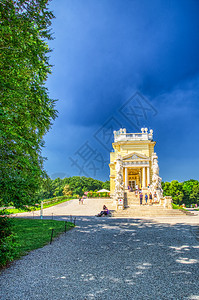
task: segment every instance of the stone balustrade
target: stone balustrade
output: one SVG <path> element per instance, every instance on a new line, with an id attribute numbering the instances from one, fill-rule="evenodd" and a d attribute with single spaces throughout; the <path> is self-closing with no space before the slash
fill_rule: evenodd
<path id="1" fill-rule="evenodd" d="M 141 133 L 127 133 L 125 128 L 123 128 L 117 131 L 114 131 L 114 142 L 123 141 L 134 141 L 138 140 L 142 141 L 147 140 L 153 140 L 153 130 L 150 130 L 148 133 L 148 128 L 143 128 L 141 129 Z"/>

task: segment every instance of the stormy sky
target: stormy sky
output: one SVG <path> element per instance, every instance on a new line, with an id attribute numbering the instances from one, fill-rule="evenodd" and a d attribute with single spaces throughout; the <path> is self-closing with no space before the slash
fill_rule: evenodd
<path id="1" fill-rule="evenodd" d="M 155 149 L 159 157 L 160 175 L 165 182 L 175 179 L 182 181 L 193 178 L 199 180 L 198 168 L 199 164 L 199 128 L 198 124 L 199 110 L 199 0 L 193 0 L 61 0 L 57 1 L 53 0 L 50 4 L 50 9 L 54 11 L 55 18 L 52 25 L 54 40 L 50 42 L 50 46 L 53 50 L 50 60 L 54 67 L 47 83 L 51 98 L 58 99 L 56 108 L 59 112 L 58 118 L 45 138 L 46 145 L 43 154 L 48 159 L 45 163 L 45 167 L 48 173 L 52 178 L 78 175 L 92 177 L 103 180 L 109 180 L 109 153 L 112 149 L 113 131 L 123 127 L 127 128 L 127 132 L 140 132 L 141 127 L 147 127 L 154 130 L 154 139 L 157 143 Z"/>

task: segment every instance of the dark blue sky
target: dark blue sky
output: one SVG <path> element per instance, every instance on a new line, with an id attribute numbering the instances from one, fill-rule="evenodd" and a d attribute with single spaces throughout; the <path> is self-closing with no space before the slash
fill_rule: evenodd
<path id="1" fill-rule="evenodd" d="M 124 0 L 60 0 L 54 1 L 49 5 L 56 17 L 53 23 L 54 40 L 50 42 L 50 46 L 53 50 L 50 61 L 54 65 L 52 74 L 49 79 L 47 84 L 51 98 L 58 99 L 57 106 L 59 115 L 50 131 L 45 137 L 46 145 L 43 153 L 48 159 L 45 164 L 48 174 L 54 178 L 60 176 L 84 175 L 104 180 L 109 179 L 109 172 L 108 163 L 113 139 L 112 130 L 117 130 L 122 126 L 126 127 L 128 132 L 139 132 L 141 127 L 146 126 L 154 130 L 154 138 L 157 142 L 156 151 L 159 157 L 160 174 L 164 181 L 169 181 L 175 179 L 182 181 L 192 178 L 199 179 L 198 169 L 199 165 L 198 149 L 199 145 L 199 38 L 199 0 L 193 0 L 158 0 Z"/>

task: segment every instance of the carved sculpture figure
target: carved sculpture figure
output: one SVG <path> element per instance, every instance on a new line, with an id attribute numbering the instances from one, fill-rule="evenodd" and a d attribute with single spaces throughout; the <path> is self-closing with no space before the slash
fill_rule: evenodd
<path id="1" fill-rule="evenodd" d="M 116 161 L 116 170 L 115 187 L 115 196 L 116 202 L 117 200 L 122 198 L 123 200 L 124 195 L 124 191 L 123 174 L 122 159 L 120 155 L 118 155 Z"/>
<path id="2" fill-rule="evenodd" d="M 161 185 L 162 178 L 159 175 L 159 174 L 158 157 L 156 153 L 153 153 L 152 156 L 152 172 L 153 170 L 152 181 L 151 190 L 154 194 L 156 192 L 158 200 L 163 197 L 163 191 Z"/>
<path id="3" fill-rule="evenodd" d="M 116 170 L 117 174 L 122 174 L 122 168 L 123 170 L 122 163 L 122 158 L 119 154 L 117 157 L 116 164 Z"/>

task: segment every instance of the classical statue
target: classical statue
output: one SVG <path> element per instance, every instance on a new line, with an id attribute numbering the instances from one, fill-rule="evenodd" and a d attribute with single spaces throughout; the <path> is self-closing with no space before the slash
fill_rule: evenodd
<path id="1" fill-rule="evenodd" d="M 123 167 L 122 166 L 122 157 L 119 155 L 118 154 L 116 161 L 116 169 L 115 167 L 117 174 L 122 174 Z"/>
<path id="2" fill-rule="evenodd" d="M 163 197 L 163 191 L 161 185 L 162 178 L 159 175 L 159 174 L 158 157 L 156 153 L 153 153 L 152 156 L 152 169 L 153 173 L 152 178 L 152 182 L 151 189 L 153 193 L 157 193 L 158 200 Z"/>
<path id="3" fill-rule="evenodd" d="M 123 174 L 122 157 L 119 155 L 118 154 L 116 161 L 116 170 L 115 187 L 115 199 L 117 200 L 122 198 L 123 200 L 124 195 L 124 191 Z"/>

